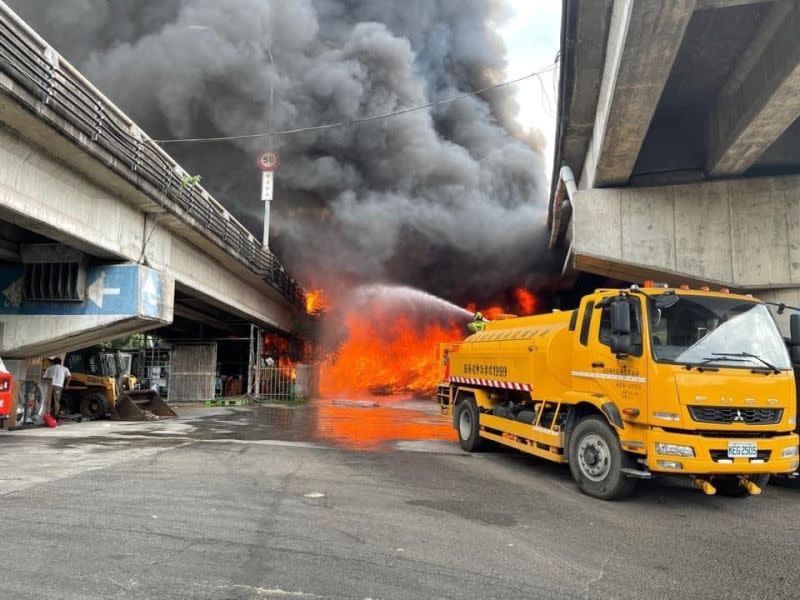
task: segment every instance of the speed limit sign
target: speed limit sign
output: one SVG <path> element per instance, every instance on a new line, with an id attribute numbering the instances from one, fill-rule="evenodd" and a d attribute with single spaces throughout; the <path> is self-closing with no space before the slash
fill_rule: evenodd
<path id="1" fill-rule="evenodd" d="M 275 170 L 279 163 L 279 157 L 277 152 L 271 151 L 265 151 L 258 155 L 257 164 L 260 169 L 265 172 L 270 172 Z"/>

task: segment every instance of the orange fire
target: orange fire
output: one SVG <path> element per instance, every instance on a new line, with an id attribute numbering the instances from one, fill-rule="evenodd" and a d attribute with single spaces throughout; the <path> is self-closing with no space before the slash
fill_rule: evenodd
<path id="1" fill-rule="evenodd" d="M 472 313 L 480 312 L 486 319 L 491 320 L 497 319 L 502 315 L 506 314 L 507 311 L 500 306 L 490 306 L 479 309 L 477 303 L 471 302 L 466 305 L 465 309 Z"/>
<path id="2" fill-rule="evenodd" d="M 514 295 L 518 306 L 522 315 L 531 315 L 536 312 L 537 304 L 537 300 L 533 293 L 523 288 L 516 288 L 514 291 Z"/>
<path id="3" fill-rule="evenodd" d="M 429 395 L 433 393 L 442 373 L 437 354 L 440 344 L 462 341 L 469 333 L 466 327 L 467 316 L 459 321 L 437 320 L 423 311 L 414 316 L 408 311 L 397 312 L 379 303 L 372 302 L 363 305 L 347 307 L 333 306 L 328 314 L 329 321 L 342 326 L 342 342 L 322 361 L 320 375 L 320 392 L 325 395 L 353 395 L 376 394 L 382 395 L 408 393 Z M 534 294 L 519 287 L 507 299 L 516 314 L 528 315 L 536 312 L 537 300 Z M 510 311 L 499 305 L 478 308 L 477 302 L 464 307 L 471 313 L 480 311 L 488 320 L 503 318 Z M 320 306 L 329 307 L 321 290 L 310 293 L 308 298 L 322 298 Z"/>
<path id="4" fill-rule="evenodd" d="M 523 288 L 516 288 L 513 293 L 515 305 L 513 313 L 519 315 L 530 315 L 535 314 L 538 302 L 536 296 L 531 292 Z M 495 320 L 509 314 L 509 311 L 501 306 L 496 305 L 480 308 L 474 301 L 465 306 L 466 310 L 473 313 L 480 312 L 489 320 Z"/>
<path id="5" fill-rule="evenodd" d="M 329 307 L 329 303 L 323 289 L 315 289 L 306 292 L 306 310 L 308 314 L 313 315 L 318 314 Z"/>
<path id="6" fill-rule="evenodd" d="M 296 380 L 296 367 L 294 362 L 286 355 L 282 354 L 279 358 L 277 364 L 278 368 L 283 376 L 288 378 L 292 380 Z"/>
<path id="7" fill-rule="evenodd" d="M 289 356 L 289 340 L 276 334 L 264 334 L 263 340 L 262 353 L 262 357 L 268 357 L 275 361 L 275 365 L 285 377 L 291 378 L 293 381 L 296 377 L 296 367 L 294 362 Z"/>
<path id="8" fill-rule="evenodd" d="M 322 365 L 320 379 L 320 391 L 324 394 L 347 394 L 370 393 L 384 394 L 407 393 L 431 394 L 434 390 L 440 374 L 436 353 L 440 343 L 462 340 L 466 332 L 463 327 L 455 324 L 447 325 L 434 324 L 418 325 L 406 316 L 379 316 L 353 312 L 346 315 L 347 338 L 334 354 Z"/>

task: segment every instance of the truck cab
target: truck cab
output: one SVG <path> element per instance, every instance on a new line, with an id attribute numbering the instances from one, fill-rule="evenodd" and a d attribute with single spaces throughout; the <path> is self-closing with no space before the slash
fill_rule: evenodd
<path id="1" fill-rule="evenodd" d="M 797 469 L 796 439 L 791 434 L 796 425 L 794 377 L 789 357 L 772 315 L 764 304 L 748 296 L 700 291 L 647 288 L 634 293 L 602 292 L 583 299 L 581 329 L 573 344 L 573 393 L 596 394 L 609 401 L 609 419 L 619 425 L 620 444 L 634 450 L 644 444 L 644 466 L 651 472 L 682 473 L 701 475 L 762 471 L 782 472 Z M 614 318 L 624 310 L 622 329 Z"/>

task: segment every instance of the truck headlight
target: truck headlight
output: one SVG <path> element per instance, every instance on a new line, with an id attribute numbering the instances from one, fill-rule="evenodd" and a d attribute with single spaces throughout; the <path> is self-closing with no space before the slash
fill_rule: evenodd
<path id="1" fill-rule="evenodd" d="M 695 453 L 693 447 L 689 446 L 664 443 L 656 443 L 656 453 L 662 455 L 668 455 L 686 457 L 694 457 Z"/>
<path id="2" fill-rule="evenodd" d="M 786 448 L 782 451 L 781 458 L 789 458 L 798 456 L 798 446 L 791 446 Z"/>
<path id="3" fill-rule="evenodd" d="M 680 419 L 679 414 L 668 412 L 653 412 L 653 417 L 663 420 L 674 421 L 679 421 Z"/>
<path id="4" fill-rule="evenodd" d="M 796 425 L 796 417 L 794 416 L 790 417 L 789 417 L 788 421 L 790 425 Z"/>

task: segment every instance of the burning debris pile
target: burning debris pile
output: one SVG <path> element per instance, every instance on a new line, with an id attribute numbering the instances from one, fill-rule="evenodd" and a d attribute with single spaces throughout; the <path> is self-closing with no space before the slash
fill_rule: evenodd
<path id="1" fill-rule="evenodd" d="M 475 304 L 462 308 L 421 291 L 401 286 L 368 285 L 360 287 L 330 307 L 324 323 L 321 344 L 323 351 L 320 391 L 326 395 L 381 394 L 408 394 L 431 396 L 440 375 L 437 352 L 440 343 L 460 341 L 467 335 L 466 324 L 478 310 Z M 519 288 L 513 294 L 517 301 L 509 306 L 520 314 L 532 314 L 536 306 L 536 298 L 526 290 Z M 500 306 L 490 306 L 480 311 L 490 319 L 509 312 Z"/>

